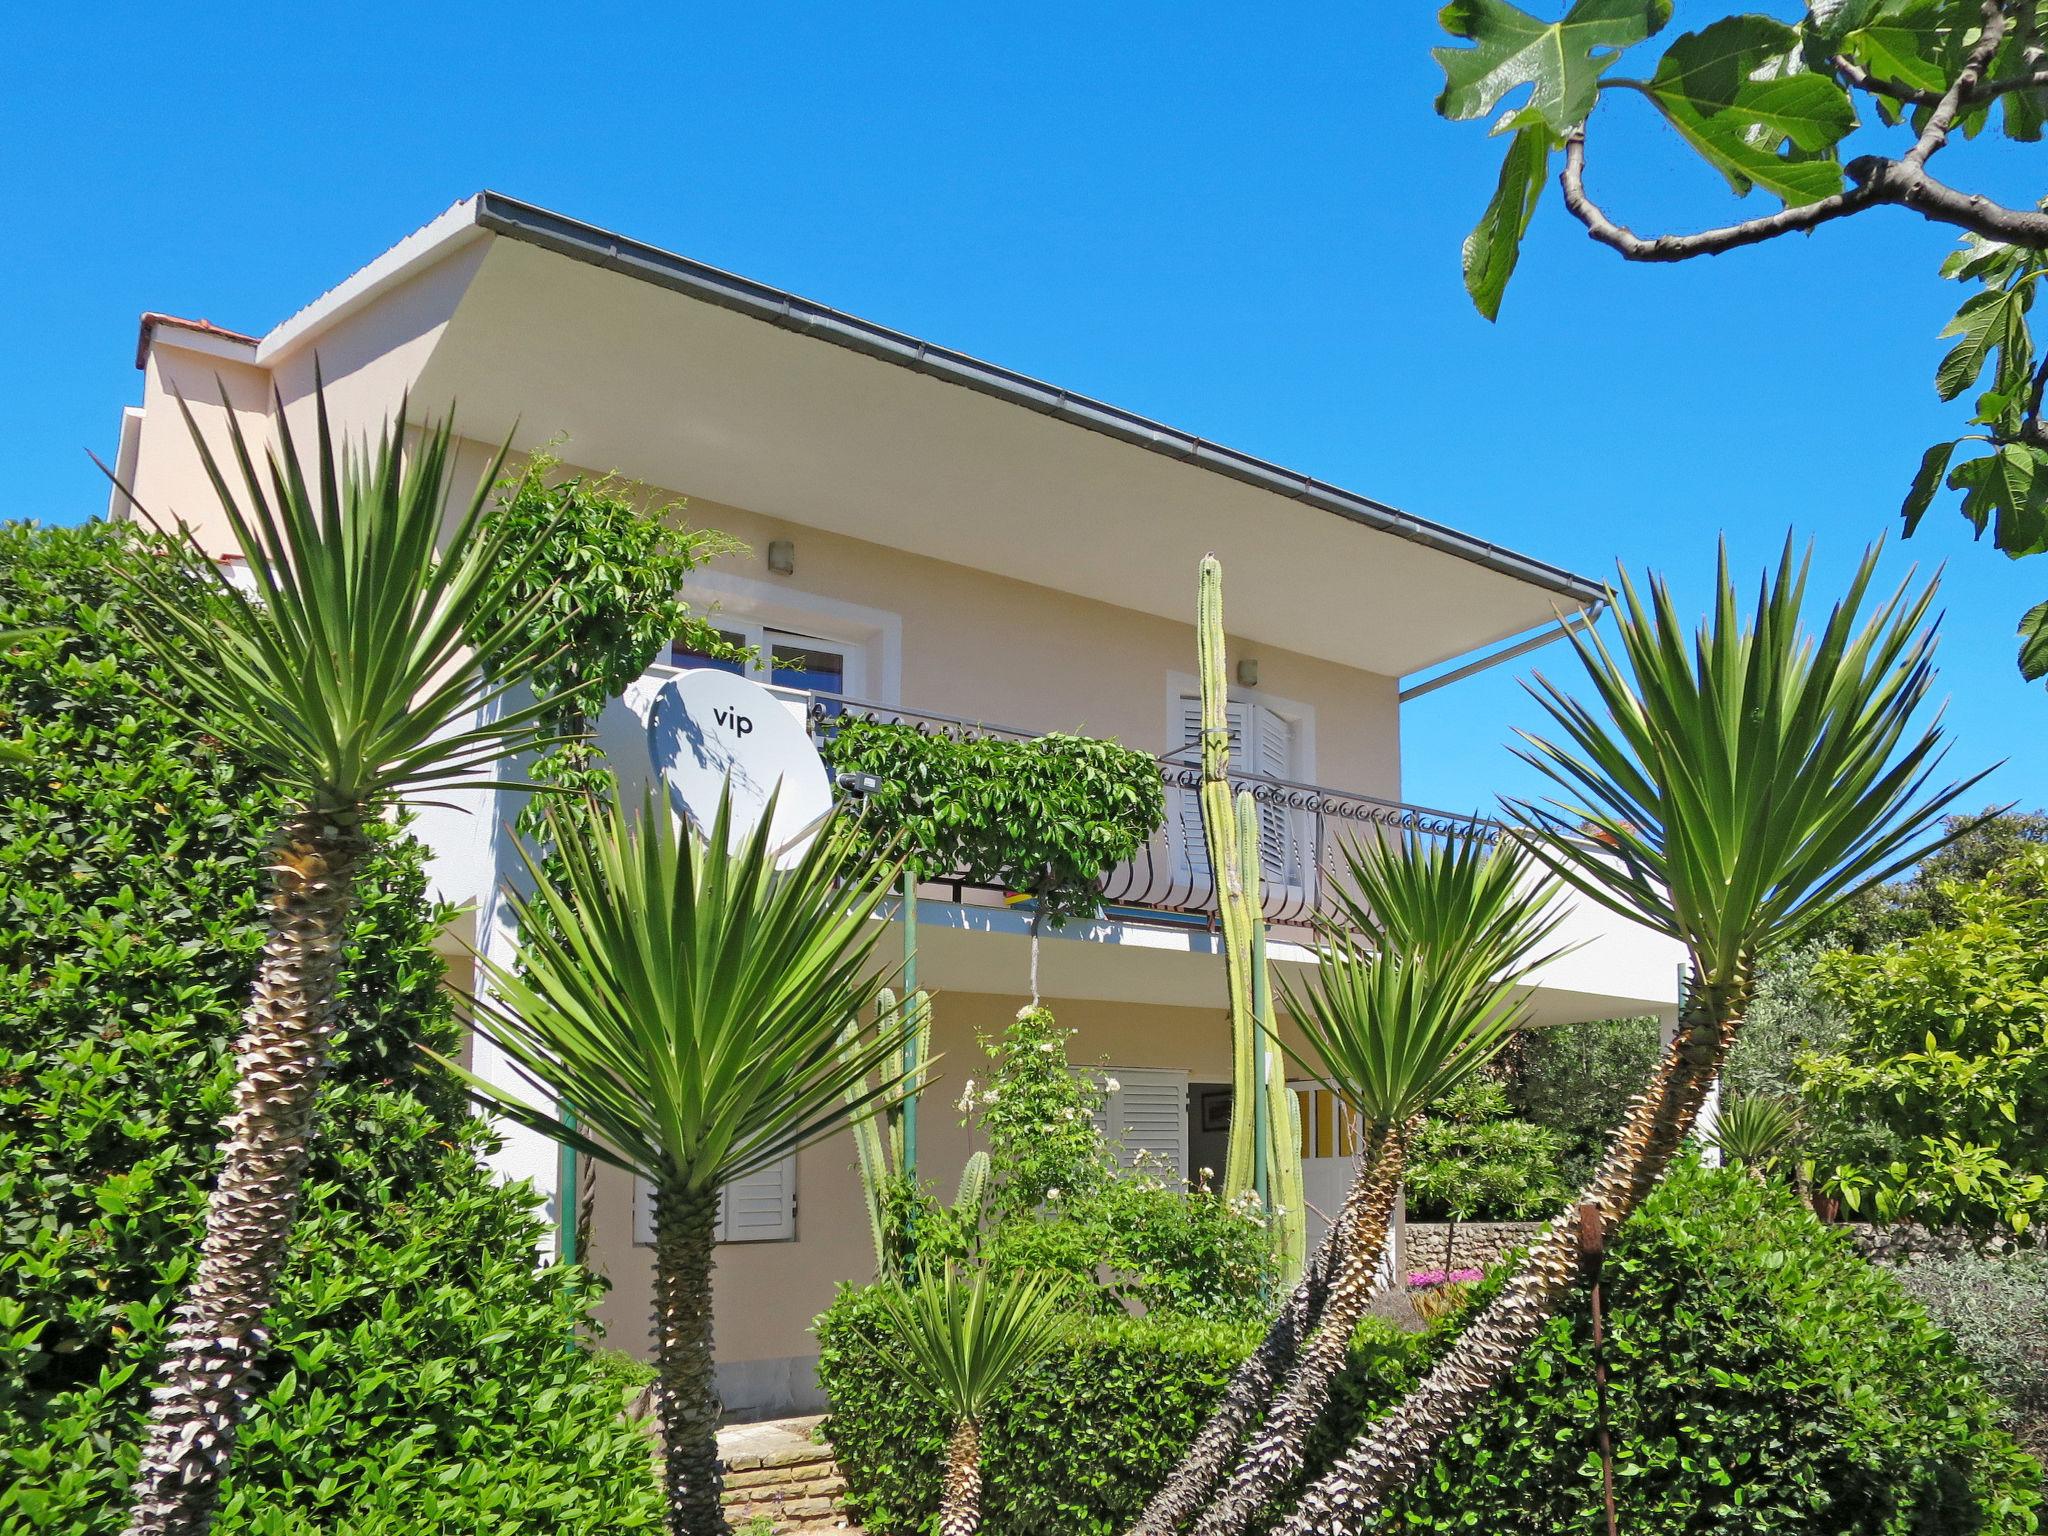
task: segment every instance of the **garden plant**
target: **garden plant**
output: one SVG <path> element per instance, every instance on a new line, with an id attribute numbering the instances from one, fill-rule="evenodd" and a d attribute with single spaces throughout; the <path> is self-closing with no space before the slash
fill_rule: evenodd
<path id="1" fill-rule="evenodd" d="M 337 1022 L 340 958 L 376 816 L 406 798 L 480 781 L 504 756 L 536 741 L 551 701 L 514 704 L 506 697 L 554 645 L 547 627 L 530 628 L 531 609 L 493 603 L 494 585 L 534 555 L 485 515 L 497 463 L 480 480 L 464 512 L 443 528 L 452 437 L 447 423 L 426 426 L 409 453 L 405 404 L 375 444 L 338 445 L 316 380 L 316 454 L 303 461 L 280 405 L 276 439 L 260 471 L 235 412 L 226 413 L 237 491 L 181 397 L 194 444 L 239 548 L 249 591 L 228 576 L 186 532 L 174 542 L 175 558 L 133 568 L 134 596 L 159 665 L 180 682 L 197 727 L 225 739 L 291 791 L 267 867 L 266 940 L 237 1054 L 240 1076 L 200 1252 L 166 1350 L 135 1490 L 132 1536 L 177 1536 L 206 1530 L 258 1362 L 299 1199 L 317 1096 Z"/>
<path id="2" fill-rule="evenodd" d="M 451 1065 L 487 1103 L 587 1155 L 645 1178 L 652 1184 L 658 1405 L 670 1536 L 724 1531 L 716 1439 L 718 1408 L 713 1369 L 711 1275 L 720 1186 L 832 1133 L 897 1089 L 902 1030 L 884 1028 L 848 1044 L 843 1027 L 870 1010 L 882 980 L 870 964 L 881 927 L 870 920 L 897 876 L 828 826 L 792 865 L 778 870 L 767 816 L 736 837 L 728 798 L 701 840 L 649 793 L 632 813 L 611 796 L 587 815 L 553 814 L 558 871 L 527 857 L 532 894 L 512 899 L 521 937 L 513 966 L 486 961 L 491 996 L 479 1000 L 477 1026 L 546 1102 L 573 1105 L 575 1121 Z"/>
<path id="3" fill-rule="evenodd" d="M 881 1348 L 882 1358 L 908 1388 L 940 1407 L 949 1418 L 944 1486 L 939 1515 L 940 1536 L 975 1536 L 981 1525 L 981 1422 L 995 1396 L 1056 1345 L 1060 1320 L 1060 1295 L 1055 1282 L 1025 1273 L 993 1278 L 985 1268 L 964 1280 L 952 1265 L 924 1268 L 903 1286 L 879 1286 L 874 1295 L 889 1323 Z"/>
<path id="4" fill-rule="evenodd" d="M 1520 804 L 1522 842 L 1581 894 L 1679 941 L 1690 963 L 1676 1031 L 1645 1090 L 1635 1099 L 1580 1201 L 1598 1206 L 1609 1230 L 1641 1205 L 1680 1149 L 1740 1030 L 1759 959 L 1862 889 L 1909 867 L 1942 841 L 1940 817 L 1976 780 L 1930 788 L 1941 735 L 1916 719 L 1933 683 L 1932 587 L 1900 590 L 1864 616 L 1877 551 L 1871 551 L 1815 635 L 1800 627 L 1807 572 L 1789 545 L 1746 616 L 1723 557 L 1714 605 L 1689 644 L 1668 588 L 1652 579 L 1646 598 L 1624 574 L 1617 604 L 1619 655 L 1590 633 L 1570 636 L 1599 702 L 1597 712 L 1539 676 L 1534 688 L 1564 739 L 1529 738 L 1521 755 L 1558 785 L 1564 798 L 1543 806 Z M 1295 1536 L 1336 1520 L 1363 1525 L 1427 1467 L 1444 1440 L 1474 1413 L 1580 1282 L 1586 1260 L 1573 1211 L 1563 1214 L 1537 1240 L 1520 1266 L 1397 1409 L 1367 1429 L 1276 1529 Z"/>
<path id="5" fill-rule="evenodd" d="M 163 547 L 130 524 L 52 528 L 0 525 L 0 623 L 41 632 L 0 655 L 0 734 L 22 743 L 20 756 L 0 758 L 0 907 L 0 1534 L 118 1536 L 147 1420 L 151 1373 L 195 1259 L 235 1083 L 237 1022 L 266 939 L 260 873 L 293 791 L 231 741 L 190 724 L 201 702 L 154 659 L 151 612 L 134 601 L 135 567 L 163 563 Z M 403 821 L 375 823 L 340 961 L 340 1003 L 291 1246 L 266 1323 L 273 1345 L 257 1369 L 213 1520 L 218 1536 L 379 1536 L 400 1530 L 627 1532 L 659 1530 L 660 1502 L 640 1429 L 620 1416 L 620 1391 L 575 1339 L 593 1337 L 601 1282 L 540 1259 L 532 1188 L 502 1181 L 488 1162 L 495 1138 L 420 1045 L 453 1052 L 461 1037 L 434 937 L 449 913 L 428 898 L 424 853 Z"/>
<path id="6" fill-rule="evenodd" d="M 1298 1356 L 1272 1389 L 1272 1402 L 1239 1407 L 1257 1382 L 1248 1372 L 1140 1523 L 1169 1529 L 1199 1508 L 1191 1528 L 1208 1536 L 1237 1536 L 1300 1468 L 1307 1443 L 1377 1284 L 1415 1123 L 1431 1100 L 1455 1089 L 1492 1060 L 1525 1018 L 1516 986 L 1557 952 L 1545 949 L 1562 916 L 1530 858 L 1514 845 L 1411 835 L 1398 840 L 1367 839 L 1348 847 L 1340 915 L 1325 923 L 1317 944 L 1318 963 L 1303 987 L 1284 986 L 1286 1007 L 1309 1044 L 1303 1062 L 1361 1115 L 1364 1148 L 1343 1207 L 1335 1219 L 1330 1280 Z"/>

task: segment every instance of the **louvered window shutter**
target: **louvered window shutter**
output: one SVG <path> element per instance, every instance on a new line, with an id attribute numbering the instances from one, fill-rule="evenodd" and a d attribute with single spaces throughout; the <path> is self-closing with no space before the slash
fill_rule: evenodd
<path id="1" fill-rule="evenodd" d="M 1201 816 L 1199 792 L 1193 789 L 1178 790 L 1180 843 L 1184 865 L 1196 877 L 1208 877 L 1211 868 Z M 1192 767 L 1200 768 L 1201 702 L 1199 695 L 1189 694 L 1180 699 L 1180 745 L 1195 748 L 1182 759 Z M 1236 700 L 1227 702 L 1226 717 L 1232 770 L 1241 771 L 1245 768 L 1244 745 L 1249 715 L 1258 712 L 1255 706 Z"/>
<path id="2" fill-rule="evenodd" d="M 796 1154 L 791 1154 L 727 1184 L 721 1192 L 719 1225 L 721 1242 L 740 1242 L 786 1240 L 795 1238 L 796 1178 Z"/>
<path id="3" fill-rule="evenodd" d="M 1296 814 L 1283 806 L 1262 801 L 1260 805 L 1261 864 L 1266 881 L 1279 884 L 1298 884 Z M 1259 774 L 1272 778 L 1291 780 L 1295 771 L 1293 722 L 1265 707 L 1254 707 L 1253 736 Z"/>
<path id="4" fill-rule="evenodd" d="M 745 1242 L 791 1240 L 796 1237 L 796 1154 L 792 1154 L 727 1184 L 721 1192 L 715 1236 L 716 1242 Z M 633 1193 L 634 1243 L 650 1247 L 654 1240 L 651 1185 L 644 1178 L 635 1177 Z"/>
<path id="5" fill-rule="evenodd" d="M 1105 1078 L 1117 1081 L 1119 1091 L 1109 1094 L 1095 1120 L 1098 1129 L 1118 1150 L 1119 1159 L 1126 1168 L 1134 1164 L 1140 1152 L 1148 1153 L 1152 1169 L 1183 1179 L 1187 1176 L 1187 1074 L 1184 1070 L 1112 1067 L 1092 1074 L 1099 1083 Z"/>

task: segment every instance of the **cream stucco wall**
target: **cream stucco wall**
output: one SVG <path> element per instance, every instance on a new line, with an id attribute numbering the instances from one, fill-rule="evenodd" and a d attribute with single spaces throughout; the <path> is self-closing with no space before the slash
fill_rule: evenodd
<path id="1" fill-rule="evenodd" d="M 1170 734 L 1168 679 L 1194 672 L 1194 570 L 1187 571 L 1189 622 L 1173 621 L 727 505 L 696 499 L 686 509 L 690 523 L 728 532 L 749 546 L 747 553 L 714 562 L 710 580 L 729 575 L 798 611 L 811 599 L 884 610 L 900 621 L 900 683 L 892 703 L 1037 731 L 1063 730 L 1110 736 L 1153 752 L 1180 745 Z M 228 450 L 219 390 L 224 382 L 253 445 L 269 442 L 272 431 L 269 376 L 263 369 L 177 346 L 177 332 L 166 332 L 152 350 L 147 374 L 135 492 L 157 517 L 186 520 L 209 553 L 234 548 L 170 390 L 182 388 L 220 457 Z M 1231 658 L 1258 661 L 1259 686 L 1241 693 L 1309 706 L 1313 716 L 1312 757 L 1297 770 L 1321 784 L 1396 799 L 1400 788 L 1398 680 L 1273 647 L 1233 644 Z M 355 436 L 375 431 L 396 403 L 404 370 L 387 358 L 372 358 L 328 385 L 338 430 Z M 498 445 L 462 441 L 452 463 L 452 499 L 462 502 L 490 463 Z M 281 375 L 301 452 L 311 452 L 312 423 L 297 394 L 306 381 Z M 795 544 L 796 572 L 786 578 L 768 572 L 764 552 L 775 539 Z M 684 486 L 646 490 L 653 505 L 690 498 Z M 880 694 L 879 656 L 863 691 Z M 972 488 L 965 489 L 960 516 L 973 517 Z M 738 613 L 747 600 L 723 598 Z"/>
<path id="2" fill-rule="evenodd" d="M 806 1402 L 815 1345 L 807 1329 L 841 1282 L 872 1279 L 873 1256 L 851 1138 L 841 1133 L 798 1154 L 796 1240 L 789 1242 L 722 1244 L 716 1251 L 714 1306 L 717 1350 L 728 1409 Z M 1229 1080 L 1230 1033 L 1224 1011 L 1046 999 L 1061 1023 L 1077 1031 L 1070 1053 L 1075 1064 L 1186 1069 L 1192 1082 Z M 948 1193 L 978 1139 L 962 1128 L 955 1104 L 965 1078 L 987 1079 L 987 1060 L 975 1037 L 999 1035 L 1024 1000 L 1019 996 L 940 991 L 935 995 L 933 1041 L 938 1081 L 923 1098 L 919 1124 L 920 1172 Z M 651 1347 L 652 1286 L 649 1250 L 633 1244 L 630 1191 L 625 1175 L 598 1169 L 590 1260 L 605 1271 L 613 1288 L 598 1310 L 612 1344 L 644 1355 Z"/>

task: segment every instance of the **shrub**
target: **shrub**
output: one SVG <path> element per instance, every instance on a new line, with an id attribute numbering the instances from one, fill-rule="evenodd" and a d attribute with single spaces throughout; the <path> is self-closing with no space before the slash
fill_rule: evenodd
<path id="1" fill-rule="evenodd" d="M 1073 1320 L 1060 1347 L 1012 1388 L 983 1423 L 984 1529 L 992 1533 L 1061 1532 L 1073 1536 L 1111 1536 L 1127 1528 L 1200 1425 L 1236 1365 L 1257 1343 L 1260 1325 L 1122 1317 Z M 824 1427 L 848 1482 L 846 1509 L 852 1521 L 877 1534 L 935 1530 L 946 1426 L 937 1410 L 908 1402 L 875 1348 L 882 1324 L 872 1293 L 848 1287 L 819 1319 L 820 1373 L 833 1407 Z M 1368 1388 L 1346 1385 L 1346 1400 L 1384 1406 L 1411 1377 L 1422 1347 L 1410 1336 L 1368 1319 L 1357 1358 Z"/>
<path id="2" fill-rule="evenodd" d="M 1874 1122 L 1898 1138 L 1898 1150 L 1888 1161 L 1841 1159 L 1823 1171 L 1851 1208 L 1873 1209 L 1879 1219 L 2022 1230 L 2048 1210 L 2048 849 L 2032 846 L 1978 884 L 1945 887 L 1957 920 L 1870 955 L 1832 954 L 1820 966 L 1821 981 L 1848 1020 L 1838 1051 L 1806 1062 L 1807 1095 L 1823 1117 Z"/>
<path id="3" fill-rule="evenodd" d="M 824 756 L 833 769 L 875 774 L 883 783 L 867 800 L 857 827 L 879 847 L 900 839 L 914 868 L 929 879 L 950 875 L 1035 895 L 1041 913 L 1054 927 L 1100 910 L 1097 882 L 1105 871 L 1140 854 L 1164 820 L 1164 787 L 1156 758 L 1114 742 L 1058 733 L 1021 741 L 983 735 L 934 733 L 906 723 L 846 716 L 825 743 Z"/>
<path id="4" fill-rule="evenodd" d="M 920 1253 L 929 1258 L 980 1255 L 999 1270 L 1050 1270 L 1078 1281 L 1072 1293 L 1084 1309 L 1109 1314 L 1132 1308 L 1208 1317 L 1255 1317 L 1263 1310 L 1273 1271 L 1270 1236 L 1252 1201 L 1234 1207 L 1210 1190 L 1187 1191 L 1143 1162 L 1125 1168 L 1093 1118 L 1119 1087 L 1113 1078 L 1075 1071 L 1066 1051 L 1073 1032 L 1058 1025 L 1048 1009 L 1027 1006 L 997 1041 L 981 1040 L 993 1067 L 986 1086 L 967 1081 L 959 1103 L 965 1118 L 989 1139 L 990 1178 L 983 1230 L 961 1232 L 959 1217 L 926 1198 L 920 1206 Z"/>
<path id="5" fill-rule="evenodd" d="M 2032 1530 L 2039 1469 L 1997 1425 L 1997 1408 L 1955 1348 L 1888 1274 L 1860 1260 L 1842 1231 L 1822 1226 L 1787 1190 L 1684 1161 L 1612 1243 L 1604 1270 L 1619 1524 L 1634 1536 L 1668 1533 L 1898 1533 Z M 1475 1511 L 1492 1530 L 1594 1531 L 1600 1486 L 1589 1310 L 1584 1292 L 1548 1325 L 1495 1398 L 1452 1437 L 1434 1470 L 1408 1496 L 1403 1531 L 1468 1531 Z"/>
<path id="6" fill-rule="evenodd" d="M 1007 1218 L 983 1239 L 986 1261 L 997 1270 L 1038 1270 L 1068 1275 L 1081 1283 L 1071 1291 L 1084 1307 L 1109 1316 L 1129 1310 L 1213 1319 L 1257 1320 L 1265 1315 L 1275 1271 L 1269 1232 L 1255 1212 L 1255 1199 L 1235 1209 L 1215 1190 L 1170 1187 L 1143 1167 L 1106 1180 L 1075 1201 L 1062 1201 L 1057 1212 L 1027 1213 Z"/>
<path id="7" fill-rule="evenodd" d="M 1964 1250 L 1949 1254 L 1914 1255 L 1891 1266 L 1904 1287 L 1953 1338 L 1987 1384 L 2011 1411 L 2008 1421 L 2020 1442 L 2037 1457 L 2048 1455 L 2048 1253 L 2031 1250 L 1997 1257 Z"/>
<path id="8" fill-rule="evenodd" d="M 1601 1155 L 1609 1135 L 1623 1119 L 1628 1101 L 1644 1087 L 1655 1067 L 1660 1042 L 1657 1019 L 1644 1017 L 1589 1022 L 1524 1031 L 1517 1039 L 1509 1098 L 1517 1116 L 1561 1132 L 1568 1138 L 1562 1172 L 1572 1187 L 1580 1186 Z"/>
<path id="9" fill-rule="evenodd" d="M 257 870 L 281 803 L 221 742 L 192 732 L 175 712 L 176 688 L 146 664 L 126 631 L 119 562 L 150 557 L 129 531 L 102 525 L 51 530 L 0 524 L 0 628 L 62 621 L 69 631 L 16 644 L 0 655 L 0 732 L 22 748 L 0 759 L 0 1533 L 118 1531 L 153 1358 L 190 1265 L 233 1071 L 228 1056 L 258 943 Z M 533 1267 L 540 1230 L 528 1190 L 498 1186 L 482 1161 L 490 1142 L 448 1076 L 418 1056 L 418 1043 L 453 1046 L 419 849 L 394 831 L 367 876 L 347 951 L 346 1005 L 274 1328 L 277 1344 L 247 1418 L 216 1529 L 224 1533 L 622 1531 L 658 1526 L 658 1505 L 640 1432 L 618 1418 L 619 1394 L 570 1340 L 586 1323 L 595 1285 L 573 1271 Z"/>
<path id="10" fill-rule="evenodd" d="M 1606 1262 L 1611 1409 L 1621 1526 L 1633 1536 L 1903 1536 L 1907 1534 L 2032 1531 L 2040 1469 L 1997 1424 L 1998 1408 L 1955 1347 L 1889 1275 L 1861 1261 L 1841 1231 L 1824 1227 L 1787 1191 L 1687 1160 L 1616 1237 Z M 991 1533 L 1107 1532 L 1128 1522 L 1185 1444 L 1231 1368 L 1256 1339 L 1254 1327 L 1125 1319 L 1077 1325 L 1070 1346 L 1000 1406 L 985 1444 Z M 1456 1434 L 1385 1530 L 1597 1532 L 1600 1485 L 1589 1313 L 1583 1292 L 1543 1332 L 1487 1406 Z M 820 1321 L 821 1375 L 834 1407 L 827 1429 L 841 1456 L 855 1517 L 881 1534 L 925 1529 L 937 1498 L 938 1426 L 906 1417 L 861 1342 L 868 1302 L 847 1290 Z M 1309 1477 L 1422 1370 L 1455 1324 L 1428 1336 L 1402 1336 L 1369 1319 L 1310 1451 Z M 1480 1304 L 1503 1283 L 1498 1273 L 1466 1299 Z"/>
<path id="11" fill-rule="evenodd" d="M 1074 1071 L 1066 1050 L 1074 1032 L 1058 1024 L 1049 1009 L 1032 1005 L 1020 1011 L 998 1040 L 978 1040 L 992 1065 L 987 1085 L 979 1088 L 969 1079 L 959 1104 L 966 1122 L 977 1124 L 988 1139 L 991 1162 L 989 1200 L 992 1218 L 999 1221 L 1088 1194 L 1112 1176 L 1114 1166 L 1094 1118 L 1106 1102 L 1107 1083 Z"/>
<path id="12" fill-rule="evenodd" d="M 1563 1132 L 1514 1117 L 1503 1084 L 1484 1075 L 1471 1077 L 1430 1108 L 1410 1150 L 1407 1181 L 1409 1217 L 1416 1219 L 1511 1221 L 1549 1216 L 1572 1195 L 1560 1167 L 1569 1140 Z"/>

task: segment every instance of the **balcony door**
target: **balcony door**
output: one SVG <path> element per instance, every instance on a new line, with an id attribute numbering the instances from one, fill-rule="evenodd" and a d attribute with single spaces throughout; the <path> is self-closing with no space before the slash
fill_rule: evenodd
<path id="1" fill-rule="evenodd" d="M 1303 772 L 1298 720 L 1265 703 L 1233 698 L 1227 703 L 1231 774 L 1282 780 L 1296 780 Z M 1301 814 L 1264 797 L 1259 800 L 1260 860 L 1263 881 L 1272 887 L 1299 887 L 1303 882 Z M 1188 873 L 1199 880 L 1209 878 L 1211 871 L 1197 791 L 1189 789 L 1178 790 L 1175 817 L 1181 862 Z M 1183 693 L 1179 698 L 1178 723 L 1182 762 L 1200 765 L 1201 702 L 1198 694 Z"/>

